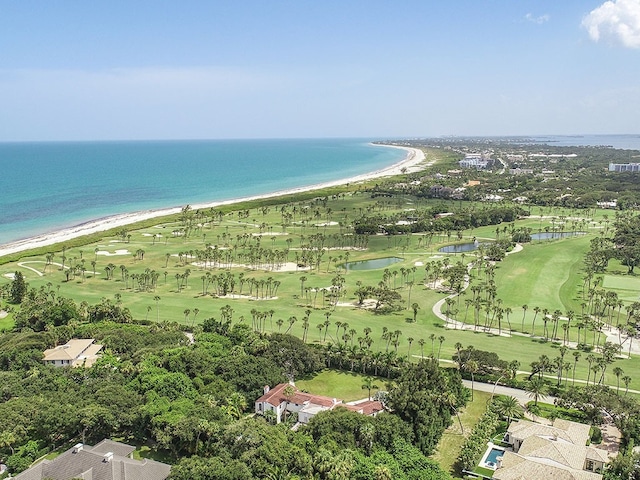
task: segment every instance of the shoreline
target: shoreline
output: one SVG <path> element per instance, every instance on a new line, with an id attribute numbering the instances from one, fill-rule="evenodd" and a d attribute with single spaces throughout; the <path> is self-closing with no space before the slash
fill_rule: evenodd
<path id="1" fill-rule="evenodd" d="M 59 230 L 0 245 L 0 257 L 28 250 L 61 243 L 75 238 L 132 224 L 137 222 L 169 215 L 180 213 L 182 206 L 119 214 L 89 221 Z M 374 144 L 374 145 L 405 150 L 407 154 L 404 159 L 390 166 L 371 172 L 347 178 L 322 183 L 288 189 L 259 195 L 249 196 L 213 202 L 190 205 L 194 210 L 212 208 L 240 203 L 246 201 L 259 200 L 278 197 L 285 195 L 307 192 L 340 185 L 371 180 L 377 178 L 401 174 L 404 167 L 409 172 L 420 170 L 419 165 L 425 161 L 426 157 L 422 150 L 414 148 L 391 145 Z"/>

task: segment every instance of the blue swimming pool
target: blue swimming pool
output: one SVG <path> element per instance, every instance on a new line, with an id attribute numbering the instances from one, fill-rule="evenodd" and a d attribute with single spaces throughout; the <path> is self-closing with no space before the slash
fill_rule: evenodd
<path id="1" fill-rule="evenodd" d="M 488 468 L 495 469 L 498 467 L 498 457 L 502 457 L 504 454 L 504 449 L 498 448 L 492 446 L 485 454 L 481 462 L 481 466 Z"/>

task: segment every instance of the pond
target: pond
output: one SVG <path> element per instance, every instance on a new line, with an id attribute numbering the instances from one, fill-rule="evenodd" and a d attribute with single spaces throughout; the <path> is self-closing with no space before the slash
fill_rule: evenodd
<path id="1" fill-rule="evenodd" d="M 469 252 L 477 249 L 481 245 L 487 245 L 486 242 L 481 243 L 477 242 L 471 242 L 451 245 L 445 246 L 438 249 L 439 252 L 446 253 L 458 253 Z"/>
<path id="2" fill-rule="evenodd" d="M 583 235 L 587 232 L 538 232 L 540 233 L 531 234 L 531 240 L 544 240 L 565 238 L 574 236 Z"/>
<path id="3" fill-rule="evenodd" d="M 351 270 L 358 271 L 376 269 L 383 268 L 402 261 L 404 259 L 397 257 L 386 257 L 382 258 L 360 261 L 346 263 L 345 266 L 347 270 Z"/>

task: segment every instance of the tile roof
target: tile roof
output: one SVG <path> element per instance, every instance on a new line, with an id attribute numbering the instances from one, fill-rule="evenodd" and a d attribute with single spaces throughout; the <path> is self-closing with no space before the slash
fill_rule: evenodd
<path id="1" fill-rule="evenodd" d="M 577 470 L 562 466 L 532 461 L 510 451 L 506 451 L 501 462 L 501 467 L 497 469 L 493 475 L 494 480 L 521 480 L 542 479 L 565 480 L 602 480 L 602 475 L 583 470 Z"/>
<path id="2" fill-rule="evenodd" d="M 104 346 L 95 343 L 93 339 L 71 339 L 65 344 L 44 351 L 44 356 L 43 360 L 46 362 L 65 361 L 75 367 L 81 366 L 90 367 L 98 358 L 98 353 Z"/>
<path id="3" fill-rule="evenodd" d="M 63 360 L 74 360 L 95 341 L 92 339 L 71 339 L 65 344 L 44 351 L 44 361 Z"/>
<path id="4" fill-rule="evenodd" d="M 539 424 L 525 420 L 521 420 L 510 425 L 508 431 L 511 437 L 523 440 L 517 452 L 506 451 L 493 477 L 497 480 L 527 480 L 533 478 L 561 480 L 601 480 L 603 475 L 593 472 L 584 470 L 587 459 L 604 464 L 608 463 L 608 455 L 606 451 L 585 445 L 589 437 L 590 426 L 564 420 L 556 420 L 552 426 Z"/>
<path id="5" fill-rule="evenodd" d="M 523 440 L 532 436 L 556 437 L 564 440 L 576 445 L 585 445 L 589 437 L 590 426 L 578 423 L 559 419 L 555 421 L 553 426 L 536 423 L 525 420 L 521 420 L 517 422 L 512 422 L 507 432 L 515 437 Z"/>
<path id="6" fill-rule="evenodd" d="M 294 394 L 288 401 L 293 404 L 301 405 L 307 402 L 326 407 L 331 407 L 342 401 L 333 398 L 309 394 L 300 391 L 296 387 L 292 386 L 294 390 Z M 287 398 L 284 394 L 284 389 L 291 384 L 283 383 L 272 388 L 262 396 L 256 400 L 256 402 L 267 403 L 274 406 L 278 406 L 283 403 L 287 402 Z"/>
<path id="7" fill-rule="evenodd" d="M 80 449 L 73 447 L 51 461 L 45 460 L 16 476 L 14 480 L 40 480 L 44 479 L 59 480 L 68 480 L 78 478 L 85 480 L 165 480 L 169 474 L 172 466 L 151 460 L 135 460 L 119 454 L 121 453 L 132 452 L 134 448 L 118 442 L 104 441 L 93 447 L 84 445 Z M 105 457 L 107 453 L 112 453 L 113 457 L 107 461 Z"/>

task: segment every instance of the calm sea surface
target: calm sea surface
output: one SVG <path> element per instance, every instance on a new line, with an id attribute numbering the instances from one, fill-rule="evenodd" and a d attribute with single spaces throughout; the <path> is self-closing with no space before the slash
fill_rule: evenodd
<path id="1" fill-rule="evenodd" d="M 0 244 L 58 230 L 102 217 L 131 212 L 211 202 L 267 193 L 345 178 L 377 170 L 400 161 L 406 154 L 401 150 L 371 145 L 366 139 L 312 139 L 305 140 L 152 141 L 110 142 L 0 143 Z M 640 135 L 592 135 L 588 136 L 550 136 L 530 137 L 537 141 L 560 146 L 583 145 L 607 145 L 619 148 L 640 150 Z"/>
<path id="2" fill-rule="evenodd" d="M 640 150 L 640 135 L 585 135 L 583 136 L 538 136 L 530 137 L 535 141 L 555 146 L 609 146 L 617 149 Z"/>
<path id="3" fill-rule="evenodd" d="M 317 139 L 308 140 L 155 141 L 117 142 L 0 143 L 0 244 L 58 230 L 91 220 L 123 213 L 211 202 L 267 193 L 345 178 L 373 171 L 396 163 L 407 155 L 402 150 L 372 145 L 365 139 Z"/>

